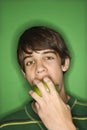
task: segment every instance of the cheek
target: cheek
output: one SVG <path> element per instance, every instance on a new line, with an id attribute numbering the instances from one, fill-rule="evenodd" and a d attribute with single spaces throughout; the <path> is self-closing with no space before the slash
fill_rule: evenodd
<path id="1" fill-rule="evenodd" d="M 62 82 L 63 78 L 63 73 L 61 68 L 62 67 L 57 65 L 53 67 L 55 68 L 54 69 L 50 69 L 49 72 L 49 74 L 55 83 L 57 83 Z"/>
<path id="2" fill-rule="evenodd" d="M 32 81 L 34 76 L 32 72 L 30 70 L 26 70 L 25 73 L 25 77 L 30 84 L 32 85 Z"/>

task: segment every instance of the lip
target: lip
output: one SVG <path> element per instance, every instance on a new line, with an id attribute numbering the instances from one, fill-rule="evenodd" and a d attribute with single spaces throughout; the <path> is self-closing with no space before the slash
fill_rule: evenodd
<path id="1" fill-rule="evenodd" d="M 50 76 L 46 75 L 45 76 L 38 78 L 40 77 L 35 77 L 31 83 L 33 87 L 35 84 L 34 80 L 35 81 L 36 80 L 40 81 L 44 81 L 44 77 L 45 79 L 46 77 L 50 79 L 51 79 L 52 82 L 52 80 Z"/>

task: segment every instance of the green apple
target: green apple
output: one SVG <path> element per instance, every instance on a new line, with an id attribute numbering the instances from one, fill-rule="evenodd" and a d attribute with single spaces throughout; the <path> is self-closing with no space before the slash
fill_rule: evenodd
<path id="1" fill-rule="evenodd" d="M 42 96 L 42 94 L 38 87 L 36 86 L 37 85 L 33 86 L 33 91 L 34 91 L 40 96 Z M 47 85 L 43 80 L 42 83 L 43 83 L 45 88 L 46 88 L 47 92 L 50 92 L 50 90 Z M 55 87 L 58 92 L 58 86 L 55 86 Z"/>

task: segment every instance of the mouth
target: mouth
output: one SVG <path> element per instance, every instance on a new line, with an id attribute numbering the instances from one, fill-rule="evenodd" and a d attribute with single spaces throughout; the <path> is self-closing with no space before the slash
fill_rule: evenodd
<path id="1" fill-rule="evenodd" d="M 59 84 L 54 82 L 50 76 L 46 76 L 40 79 L 36 78 L 31 82 L 30 86 L 31 85 L 34 89 L 34 85 L 35 87 L 36 85 L 34 82 L 34 80 L 36 80 L 40 81 L 44 84 L 43 82 L 45 81 L 43 79 L 46 77 L 50 79 L 53 83 L 55 87 L 55 88 L 59 94 L 61 91 L 61 87 L 59 87 Z M 46 84 L 46 83 L 45 82 L 45 84 Z"/>
<path id="2" fill-rule="evenodd" d="M 38 94 L 40 96 L 42 96 L 42 94 L 38 87 L 36 86 L 38 85 L 34 85 L 32 89 L 32 90 Z M 42 79 L 41 81 L 46 89 L 47 92 L 50 93 L 50 89 L 48 85 L 46 83 L 46 81 L 45 83 Z M 55 90 L 59 93 L 60 93 L 59 86 L 60 85 L 55 85 L 54 83 Z"/>

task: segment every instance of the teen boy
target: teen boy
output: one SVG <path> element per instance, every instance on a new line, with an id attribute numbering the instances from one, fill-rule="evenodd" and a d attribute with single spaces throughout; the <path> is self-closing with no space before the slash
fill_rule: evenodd
<path id="1" fill-rule="evenodd" d="M 17 54 L 18 62 L 20 66 L 24 76 L 27 79 L 31 86 L 32 86 L 36 85 L 40 91 L 41 92 L 41 96 L 36 93 L 36 92 L 32 90 L 31 89 L 29 93 L 34 100 L 28 103 L 25 107 L 25 108 L 19 111 L 14 113 L 2 120 L 1 127 L 2 130 L 55 130 L 75 130 L 77 129 L 82 130 L 86 130 L 87 128 L 87 104 L 80 103 L 77 99 L 74 98 L 69 95 L 65 92 L 64 77 L 64 73 L 68 70 L 70 63 L 70 56 L 69 51 L 64 40 L 60 34 L 60 33 L 50 28 L 42 26 L 36 26 L 28 29 L 24 31 L 22 35 L 21 35 L 18 43 Z M 49 93 L 47 90 L 44 86 L 43 82 L 41 81 L 44 81 L 47 85 L 49 89 Z"/>

